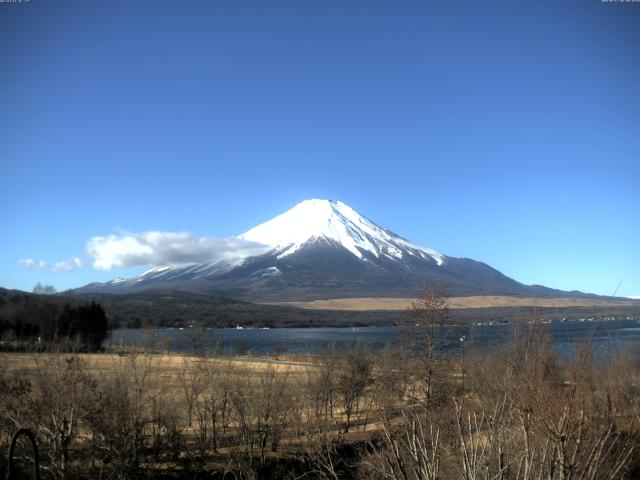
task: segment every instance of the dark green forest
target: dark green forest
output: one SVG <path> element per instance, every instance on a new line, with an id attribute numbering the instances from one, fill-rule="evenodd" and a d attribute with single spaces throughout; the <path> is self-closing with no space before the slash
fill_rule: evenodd
<path id="1" fill-rule="evenodd" d="M 3 350 L 43 349 L 52 344 L 65 346 L 76 351 L 98 351 L 110 331 L 106 313 L 101 305 L 93 301 L 82 304 L 74 304 L 46 295 L 14 294 L 0 300 L 0 345 Z"/>

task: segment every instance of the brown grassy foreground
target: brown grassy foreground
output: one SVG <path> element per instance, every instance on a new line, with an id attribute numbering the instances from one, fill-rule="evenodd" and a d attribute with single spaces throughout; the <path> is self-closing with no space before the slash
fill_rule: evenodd
<path id="1" fill-rule="evenodd" d="M 191 478 L 458 479 L 547 480 L 636 478 L 640 473 L 640 358 L 631 345 L 595 359 L 586 343 L 569 362 L 559 359 L 540 325 L 522 326 L 510 343 L 493 352 L 466 352 L 464 357 L 443 355 L 436 337 L 409 335 L 401 348 L 379 352 L 353 351 L 340 354 L 333 352 L 314 358 L 276 358 L 254 359 L 220 356 L 179 356 L 143 351 L 114 354 L 4 354 L 0 356 L 0 445 L 5 450 L 10 434 L 20 425 L 34 430 L 41 448 L 43 478 Z"/>
<path id="2" fill-rule="evenodd" d="M 583 298 L 543 298 L 500 296 L 469 296 L 465 297 L 448 297 L 448 305 L 450 309 L 517 307 L 610 307 L 630 305 L 640 305 L 639 301 L 629 300 L 606 300 Z M 377 297 L 373 298 L 344 298 L 320 300 L 287 302 L 270 302 L 275 305 L 291 306 L 308 309 L 327 310 L 370 311 L 386 311 L 406 310 L 410 308 L 415 299 L 409 298 L 388 298 Z"/>

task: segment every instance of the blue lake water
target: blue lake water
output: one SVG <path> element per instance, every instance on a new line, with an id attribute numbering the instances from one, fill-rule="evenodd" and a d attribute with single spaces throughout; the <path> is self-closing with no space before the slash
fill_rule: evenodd
<path id="1" fill-rule="evenodd" d="M 205 350 L 222 349 L 228 352 L 238 352 L 254 354 L 269 354 L 285 352 L 297 354 L 318 354 L 330 348 L 343 351 L 354 346 L 359 346 L 375 350 L 391 346 L 408 330 L 402 326 L 378 327 L 240 329 L 207 328 L 198 337 Z M 577 345 L 586 339 L 591 339 L 594 350 L 602 352 L 611 348 L 635 343 L 640 344 L 640 325 L 634 320 L 624 320 L 555 322 L 544 326 L 561 354 L 570 354 Z M 511 324 L 456 326 L 439 326 L 436 333 L 446 348 L 456 351 L 460 349 L 461 338 L 465 338 L 465 348 L 491 348 L 507 341 L 513 334 L 515 326 Z M 161 328 L 148 330 L 130 329 L 118 329 L 113 332 L 108 344 L 115 347 L 122 345 L 151 344 L 157 348 L 180 352 L 189 352 L 193 351 L 192 330 L 188 329 Z"/>

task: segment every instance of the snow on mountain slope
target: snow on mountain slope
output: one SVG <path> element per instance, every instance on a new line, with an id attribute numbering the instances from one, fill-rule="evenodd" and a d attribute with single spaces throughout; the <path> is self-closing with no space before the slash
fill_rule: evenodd
<path id="1" fill-rule="evenodd" d="M 483 263 L 469 259 L 449 257 L 430 249 L 420 247 L 363 217 L 347 205 L 339 201 L 314 199 L 304 201 L 276 217 L 247 231 L 236 238 L 260 243 L 267 246 L 261 254 L 250 256 L 239 254 L 220 261 L 157 266 L 136 277 L 128 279 L 119 278 L 106 283 L 94 283 L 76 290 L 82 292 L 127 293 L 153 289 L 219 293 L 233 298 L 266 301 L 378 296 L 414 296 L 428 282 L 442 283 L 452 295 L 559 295 L 549 289 L 525 286 Z"/>
<path id="2" fill-rule="evenodd" d="M 445 257 L 436 251 L 417 246 L 364 218 L 343 202 L 331 200 L 312 199 L 301 202 L 286 212 L 245 232 L 238 238 L 254 241 L 271 246 L 278 251 L 277 259 L 285 258 L 297 251 L 305 244 L 314 240 L 329 240 L 337 243 L 361 260 L 366 260 L 366 252 L 378 258 L 382 256 L 394 259 L 401 259 L 406 255 L 433 259 L 439 266 L 444 263 Z"/>
<path id="3" fill-rule="evenodd" d="M 260 254 L 248 256 L 243 250 L 218 261 L 157 266 L 132 279 L 118 278 L 106 283 L 92 283 L 75 291 L 79 293 L 128 293 L 154 289 L 209 293 L 255 301 L 284 301 L 358 297 L 415 297 L 428 282 L 441 283 L 452 296 L 483 295 L 510 295 L 536 297 L 581 296 L 580 292 L 564 292 L 543 287 L 524 285 L 483 263 L 470 259 L 445 256 L 435 251 L 417 246 L 360 215 L 349 206 L 339 201 L 314 199 L 304 201 L 282 214 L 236 237 L 266 245 Z"/>

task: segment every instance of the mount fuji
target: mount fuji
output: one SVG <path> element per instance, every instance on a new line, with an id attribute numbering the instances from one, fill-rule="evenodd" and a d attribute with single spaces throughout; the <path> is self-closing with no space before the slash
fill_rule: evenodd
<path id="1" fill-rule="evenodd" d="M 238 239 L 264 245 L 264 253 L 254 256 L 237 256 L 213 263 L 159 266 L 131 279 L 118 278 L 106 283 L 92 283 L 75 291 L 82 293 L 130 293 L 153 289 L 189 291 L 196 293 L 210 293 L 255 301 L 281 301 L 360 297 L 415 297 L 427 282 L 440 282 L 451 296 L 480 295 L 502 295 L 543 297 L 582 296 L 581 292 L 565 292 L 544 287 L 523 285 L 485 264 L 471 259 L 450 257 L 430 249 L 419 246 L 374 223 L 340 201 L 312 199 L 301 202 L 286 212 L 239 235 Z"/>

